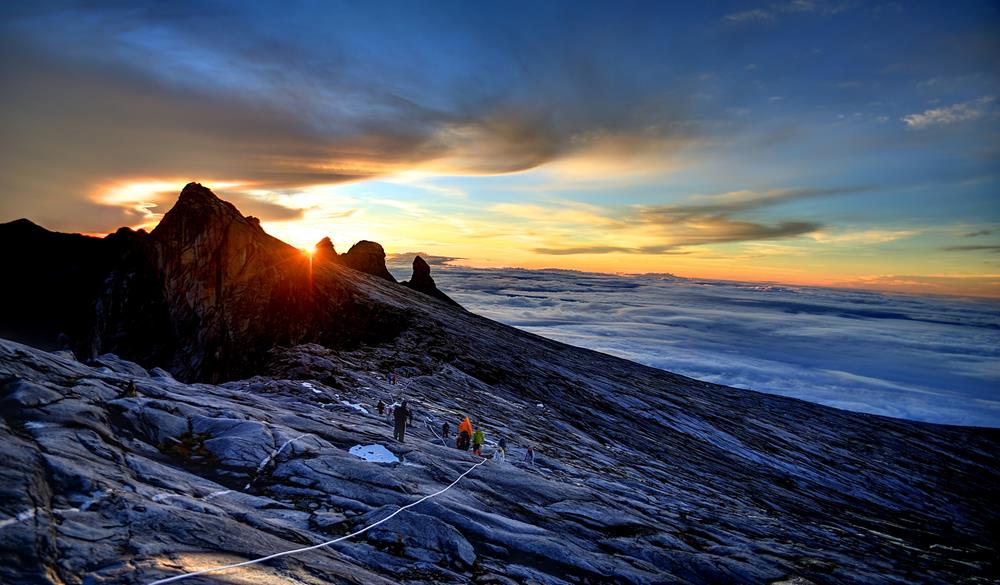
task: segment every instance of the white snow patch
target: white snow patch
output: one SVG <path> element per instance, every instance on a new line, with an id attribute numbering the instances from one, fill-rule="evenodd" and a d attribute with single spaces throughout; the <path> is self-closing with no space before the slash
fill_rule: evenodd
<path id="1" fill-rule="evenodd" d="M 396 463 L 400 460 L 381 444 L 374 444 L 372 445 L 356 445 L 349 450 L 349 453 L 370 462 L 379 463 Z"/>
<path id="2" fill-rule="evenodd" d="M 232 490 L 222 490 L 210 493 L 203 498 L 203 501 L 208 501 L 215 498 L 232 492 Z"/>
<path id="3" fill-rule="evenodd" d="M 182 494 L 160 493 L 152 496 L 151 500 L 158 503 L 161 503 L 171 498 L 186 498 L 191 496 Z"/>
<path id="4" fill-rule="evenodd" d="M 31 509 L 18 514 L 14 517 L 6 520 L 0 521 L 0 528 L 3 528 L 9 525 L 21 522 L 34 517 L 36 513 L 36 509 Z"/>
<path id="5" fill-rule="evenodd" d="M 313 384 L 309 382 L 301 382 L 301 385 L 306 388 L 311 390 L 316 394 L 322 394 L 321 390 L 315 388 Z"/>
<path id="6" fill-rule="evenodd" d="M 351 408 L 364 414 L 369 414 L 368 410 L 364 408 L 361 404 L 352 403 L 346 400 L 342 400 L 340 403 Z"/>
<path id="7" fill-rule="evenodd" d="M 25 422 L 25 428 L 30 429 L 40 429 L 49 426 L 47 423 L 33 421 Z"/>

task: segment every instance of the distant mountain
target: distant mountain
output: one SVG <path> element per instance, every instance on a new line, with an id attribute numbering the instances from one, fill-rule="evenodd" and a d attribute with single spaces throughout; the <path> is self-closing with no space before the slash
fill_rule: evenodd
<path id="1" fill-rule="evenodd" d="M 421 496 L 440 490 L 479 460 L 439 437 L 444 421 L 454 430 L 466 414 L 486 435 L 488 456 L 502 435 L 508 442 L 508 462 L 489 461 L 448 491 L 351 540 L 325 549 L 187 581 L 193 583 L 696 583 L 988 583 L 999 579 L 1000 430 L 939 426 L 846 412 L 801 401 L 706 383 L 527 333 L 480 317 L 435 296 L 421 265 L 405 287 L 380 275 L 380 249 L 364 243 L 358 265 L 378 275 L 348 268 L 330 244 L 309 257 L 276 239 L 200 185 L 190 184 L 153 233 L 123 231 L 103 239 L 51 233 L 24 221 L 0 226 L 4 255 L 5 293 L 0 324 L 20 338 L 70 335 L 74 350 L 53 353 L 0 339 L 0 583 L 138 583 L 324 542 L 372 524 Z M 403 444 L 394 441 L 386 419 L 373 411 L 377 400 L 397 403 L 408 398 L 416 421 Z M 351 455 L 352 447 L 383 444 L 391 454 L 380 464 Z M 538 454 L 534 466 L 523 460 L 529 446 Z"/>
<path id="2" fill-rule="evenodd" d="M 143 364 L 164 366 L 181 379 L 215 381 L 250 375 L 271 347 L 314 342 L 337 348 L 390 339 L 403 329 L 410 317 L 405 306 L 375 300 L 383 285 L 367 274 L 395 283 L 385 268 L 382 246 L 362 240 L 347 253 L 338 256 L 331 245 L 313 258 L 265 233 L 255 218 L 247 217 L 197 182 L 186 185 L 177 202 L 150 234 L 123 229 L 103 239 L 49 232 L 24 219 L 0 226 L 0 246 L 13 252 L 0 260 L 0 273 L 9 275 L 18 284 L 0 292 L 0 334 L 50 350 L 65 345 L 84 358 L 111 351 Z M 414 289 L 456 305 L 439 291 L 432 285 Z M 430 300 L 418 294 L 417 303 Z"/>

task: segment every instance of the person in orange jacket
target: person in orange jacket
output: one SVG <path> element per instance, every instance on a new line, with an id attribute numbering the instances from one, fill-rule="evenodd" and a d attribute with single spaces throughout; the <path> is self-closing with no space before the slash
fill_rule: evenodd
<path id="1" fill-rule="evenodd" d="M 472 435 L 472 427 L 471 422 L 467 416 L 458 427 L 458 433 L 456 441 L 456 448 L 467 451 L 471 443 Z"/>

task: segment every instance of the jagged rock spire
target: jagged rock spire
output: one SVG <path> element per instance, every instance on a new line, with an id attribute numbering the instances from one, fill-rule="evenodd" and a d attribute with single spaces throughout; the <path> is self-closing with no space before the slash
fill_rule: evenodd
<path id="1" fill-rule="evenodd" d="M 335 259 L 339 256 L 335 249 L 334 245 L 329 237 L 325 237 L 314 245 L 314 258 L 319 259 Z"/>
<path id="2" fill-rule="evenodd" d="M 410 280 L 402 283 L 405 286 L 453 305 L 458 306 L 460 305 L 438 289 L 433 279 L 430 275 L 430 266 L 421 256 L 417 255 L 413 261 L 413 272 Z"/>

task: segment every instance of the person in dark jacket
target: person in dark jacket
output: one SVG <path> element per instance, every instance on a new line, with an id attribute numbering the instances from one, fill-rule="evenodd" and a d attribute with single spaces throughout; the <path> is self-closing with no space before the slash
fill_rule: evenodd
<path id="1" fill-rule="evenodd" d="M 404 400 L 402 404 L 394 410 L 394 420 L 395 424 L 394 431 L 394 438 L 400 442 L 404 442 L 404 438 L 405 430 L 408 424 L 412 424 L 412 414 L 407 404 L 407 401 Z"/>
<path id="2" fill-rule="evenodd" d="M 385 410 L 386 406 L 384 402 L 380 399 L 379 400 L 376 406 L 378 413 L 380 416 L 385 414 Z"/>
<path id="3" fill-rule="evenodd" d="M 442 426 L 442 435 L 444 440 L 448 440 L 450 433 L 450 427 L 449 422 L 445 421 Z"/>
<path id="4" fill-rule="evenodd" d="M 456 441 L 456 448 L 460 450 L 468 451 L 471 441 L 471 437 L 466 430 L 462 430 L 458 435 Z"/>

